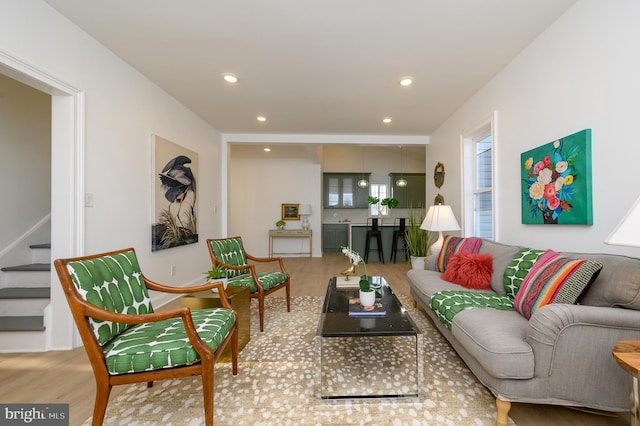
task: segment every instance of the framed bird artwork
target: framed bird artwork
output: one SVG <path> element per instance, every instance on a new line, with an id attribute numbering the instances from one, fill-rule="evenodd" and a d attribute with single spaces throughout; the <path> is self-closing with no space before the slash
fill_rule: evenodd
<path id="1" fill-rule="evenodd" d="M 154 219 L 152 226 L 152 251 L 155 251 L 198 242 L 198 238 L 196 214 L 198 157 L 196 153 L 154 134 L 152 143 Z"/>

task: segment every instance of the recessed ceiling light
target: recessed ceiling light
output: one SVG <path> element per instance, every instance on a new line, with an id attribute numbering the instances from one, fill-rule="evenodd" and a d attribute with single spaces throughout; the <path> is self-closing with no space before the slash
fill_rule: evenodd
<path id="1" fill-rule="evenodd" d="M 231 83 L 237 83 L 239 80 L 237 76 L 233 74 L 229 73 L 225 73 L 224 75 L 223 73 L 223 78 L 226 82 Z"/>
<path id="2" fill-rule="evenodd" d="M 387 124 L 391 123 L 392 119 L 390 117 L 386 117 L 382 119 L 383 123 Z"/>
<path id="3" fill-rule="evenodd" d="M 257 116 L 257 120 L 261 122 L 265 122 L 267 120 L 265 116 Z"/>
<path id="4" fill-rule="evenodd" d="M 271 148 L 267 147 L 265 147 L 264 150 L 266 152 L 270 152 L 271 150 Z"/>
<path id="5" fill-rule="evenodd" d="M 413 78 L 409 76 L 405 76 L 400 79 L 400 85 L 403 86 L 409 86 L 413 84 Z"/>

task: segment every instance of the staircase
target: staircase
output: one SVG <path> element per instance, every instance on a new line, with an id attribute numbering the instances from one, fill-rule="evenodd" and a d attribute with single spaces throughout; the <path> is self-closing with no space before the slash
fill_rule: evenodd
<path id="1" fill-rule="evenodd" d="M 30 351 L 45 350 L 45 310 L 50 301 L 51 244 L 36 244 L 29 246 L 31 258 L 26 260 L 24 265 L 1 267 L 3 281 L 0 285 L 0 352 L 15 351 Z"/>

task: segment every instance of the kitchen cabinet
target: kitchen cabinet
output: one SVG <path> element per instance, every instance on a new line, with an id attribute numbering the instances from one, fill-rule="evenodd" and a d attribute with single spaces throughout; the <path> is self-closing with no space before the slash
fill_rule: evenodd
<path id="1" fill-rule="evenodd" d="M 322 242 L 323 252 L 340 252 L 342 247 L 349 245 L 348 241 L 349 235 L 348 237 L 349 230 L 347 224 L 322 224 Z"/>
<path id="2" fill-rule="evenodd" d="M 398 200 L 398 204 L 397 208 L 425 208 L 426 204 L 425 200 L 426 196 L 426 175 L 423 173 L 404 173 L 402 176 L 407 182 L 407 186 L 403 187 L 398 187 L 395 182 L 401 177 L 400 173 L 390 173 L 390 185 L 392 189 L 392 196 Z"/>
<path id="3" fill-rule="evenodd" d="M 371 173 L 323 173 L 323 202 L 324 208 L 332 208 L 347 209 L 351 208 L 364 209 L 368 208 L 368 187 L 364 188 L 360 188 L 357 183 L 363 176 L 368 180 Z"/>

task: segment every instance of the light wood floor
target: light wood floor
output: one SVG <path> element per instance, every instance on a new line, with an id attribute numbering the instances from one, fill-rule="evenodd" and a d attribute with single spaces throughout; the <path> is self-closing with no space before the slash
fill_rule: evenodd
<path id="1" fill-rule="evenodd" d="M 39 353 L 0 354 L 0 403 L 70 403 L 70 425 L 78 425 L 91 416 L 95 394 L 95 386 L 91 369 L 83 348 L 79 348 L 71 351 Z M 608 415 L 587 413 L 563 407 L 513 403 L 510 415 L 519 426 L 540 425 L 629 425 L 629 416 L 624 413 Z M 341 254 L 329 254 L 321 258 L 285 258 L 285 265 L 292 278 L 292 296 L 310 295 L 315 296 L 324 296 L 328 278 L 342 271 L 348 266 L 347 259 Z M 404 262 L 382 264 L 370 261 L 367 265 L 367 274 L 384 276 L 397 294 L 409 295 L 409 288 L 405 275 L 410 265 Z M 124 390 L 125 385 L 113 389 L 112 398 Z M 163 308 L 178 306 L 176 301 Z M 258 309 L 254 301 L 251 309 Z M 358 273 L 362 273 L 363 268 L 359 267 Z"/>

